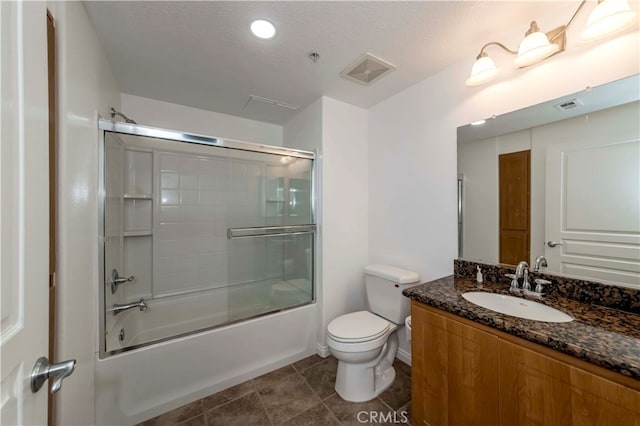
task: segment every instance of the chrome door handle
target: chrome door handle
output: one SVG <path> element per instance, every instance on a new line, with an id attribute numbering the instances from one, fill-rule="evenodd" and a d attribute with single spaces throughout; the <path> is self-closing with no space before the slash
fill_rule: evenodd
<path id="1" fill-rule="evenodd" d="M 113 269 L 111 275 L 111 288 L 112 294 L 115 294 L 119 285 L 124 284 L 124 283 L 133 281 L 135 278 L 135 276 L 124 277 L 120 277 L 118 272 L 117 269 Z"/>
<path id="2" fill-rule="evenodd" d="M 562 246 L 563 244 L 560 242 L 552 241 L 548 241 L 547 244 L 550 247 Z"/>
<path id="3" fill-rule="evenodd" d="M 71 375 L 75 368 L 76 360 L 69 360 L 53 364 L 49 364 L 49 361 L 47 357 L 40 357 L 36 362 L 32 370 L 30 378 L 30 384 L 32 393 L 36 393 L 43 385 L 47 379 L 52 378 L 53 380 L 51 388 L 51 393 L 55 393 L 60 390 L 63 379 Z"/>

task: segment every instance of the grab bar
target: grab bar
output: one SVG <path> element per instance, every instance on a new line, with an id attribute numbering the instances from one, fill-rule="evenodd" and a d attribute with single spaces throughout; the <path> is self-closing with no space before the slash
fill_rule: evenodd
<path id="1" fill-rule="evenodd" d="M 228 239 L 251 238 L 256 237 L 286 236 L 284 235 L 295 235 L 315 233 L 317 228 L 316 224 L 306 224 L 304 225 L 267 226 L 257 227 L 233 228 L 228 228 L 227 233 Z"/>

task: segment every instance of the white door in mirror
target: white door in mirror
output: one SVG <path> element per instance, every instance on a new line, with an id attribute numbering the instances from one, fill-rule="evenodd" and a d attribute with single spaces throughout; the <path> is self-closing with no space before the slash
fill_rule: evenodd
<path id="1" fill-rule="evenodd" d="M 574 321 L 572 317 L 554 308 L 532 301 L 521 298 L 500 294 L 484 292 L 468 292 L 462 294 L 462 297 L 473 304 L 501 313 L 521 318 L 545 322 L 569 322 Z"/>
<path id="2" fill-rule="evenodd" d="M 545 254 L 549 270 L 577 276 L 638 286 L 640 281 L 640 139 L 638 141 L 640 104 L 636 103 L 589 115 L 589 120 L 581 119 L 581 126 L 549 125 L 539 130 L 548 145 L 546 154 L 545 229 Z"/>

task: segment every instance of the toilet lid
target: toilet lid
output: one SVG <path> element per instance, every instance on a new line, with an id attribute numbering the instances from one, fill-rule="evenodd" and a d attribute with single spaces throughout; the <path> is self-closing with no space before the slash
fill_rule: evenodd
<path id="1" fill-rule="evenodd" d="M 367 341 L 375 339 L 381 336 L 389 330 L 390 326 L 388 321 L 367 311 L 359 311 L 340 316 L 329 323 L 328 328 L 329 335 L 334 339 L 341 342 L 349 342 L 353 343 Z"/>

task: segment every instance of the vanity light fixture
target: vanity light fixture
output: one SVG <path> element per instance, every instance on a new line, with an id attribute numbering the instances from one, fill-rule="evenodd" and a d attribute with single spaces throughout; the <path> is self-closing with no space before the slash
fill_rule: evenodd
<path id="1" fill-rule="evenodd" d="M 536 21 L 530 22 L 530 27 L 520 45 L 518 51 L 511 50 L 501 43 L 493 41 L 485 44 L 481 49 L 472 68 L 471 75 L 466 81 L 466 86 L 476 86 L 492 80 L 498 73 L 498 69 L 493 61 L 484 50 L 490 46 L 494 45 L 511 54 L 516 55 L 514 63 L 516 67 L 521 68 L 533 65 L 565 50 L 566 38 L 566 31 L 585 4 L 586 0 L 582 1 L 567 24 L 546 33 L 541 31 Z M 600 39 L 625 29 L 632 25 L 636 20 L 636 14 L 630 7 L 627 0 L 598 0 L 598 4 L 590 14 L 585 28 L 580 35 L 580 41 L 592 41 Z"/>
<path id="2" fill-rule="evenodd" d="M 623 30 L 627 28 L 635 22 L 636 14 L 630 7 L 627 0 L 600 0 L 589 16 L 586 27 L 581 33 L 579 39 L 586 42 L 595 40 Z"/>
<path id="3" fill-rule="evenodd" d="M 257 19 L 259 20 L 254 20 L 251 24 L 250 28 L 252 33 L 257 37 L 263 39 L 269 39 L 273 38 L 276 32 L 275 26 L 270 22 L 266 20 L 262 19 Z"/>

